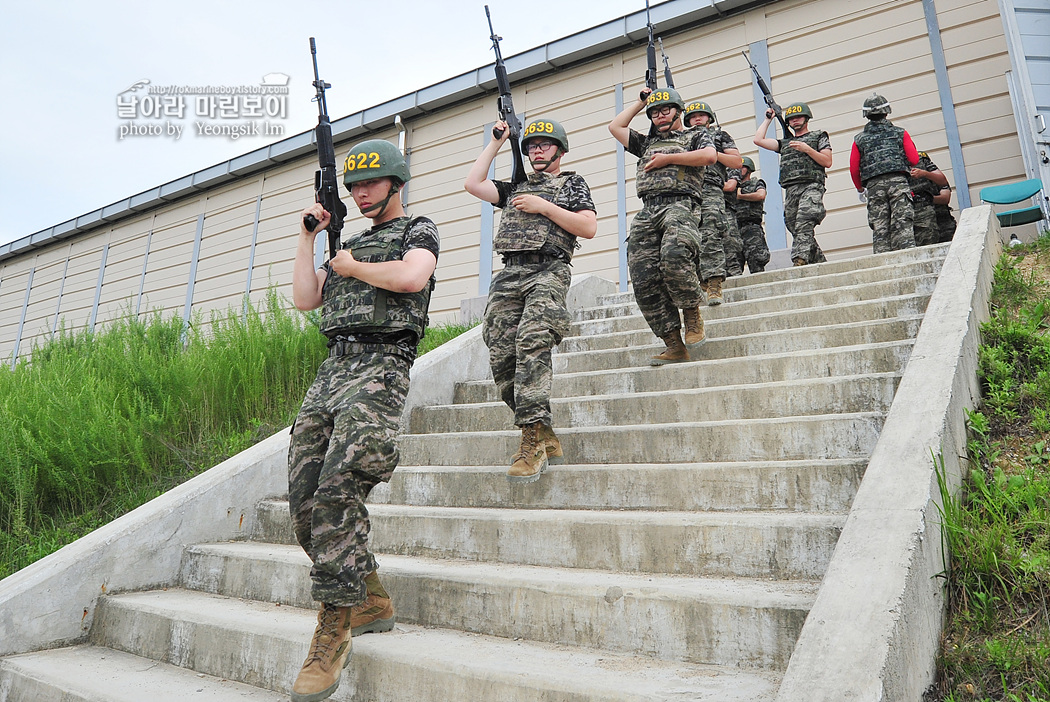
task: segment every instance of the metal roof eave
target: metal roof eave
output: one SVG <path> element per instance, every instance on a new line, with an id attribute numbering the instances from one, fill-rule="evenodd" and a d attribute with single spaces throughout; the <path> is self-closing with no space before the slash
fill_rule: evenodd
<path id="1" fill-rule="evenodd" d="M 271 166 L 289 162 L 315 150 L 314 133 L 311 129 L 124 199 L 0 246 L 0 261 L 92 229 L 231 181 L 250 176 Z M 649 36 L 643 10 L 553 41 L 506 58 L 508 76 L 513 84 L 645 42 Z M 404 119 L 432 112 L 495 91 L 493 64 L 483 66 L 342 118 L 332 121 L 333 141 L 342 142 L 390 127 L 394 116 L 400 114 Z M 677 33 L 708 21 L 716 20 L 728 13 L 768 4 L 776 0 L 669 0 L 649 9 L 655 33 L 663 35 Z"/>

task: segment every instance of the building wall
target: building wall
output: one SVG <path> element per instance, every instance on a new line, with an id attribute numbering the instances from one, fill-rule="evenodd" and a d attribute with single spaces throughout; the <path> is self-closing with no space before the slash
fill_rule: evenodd
<path id="1" fill-rule="evenodd" d="M 735 138 L 743 155 L 758 156 L 752 140 L 757 123 L 751 73 L 739 52 L 755 42 L 767 42 L 772 89 L 781 104 L 805 100 L 814 111 L 813 127 L 829 131 L 834 151 L 825 201 L 829 216 L 818 229 L 819 241 L 831 260 L 871 252 L 871 237 L 865 214 L 847 172 L 852 136 L 862 128 L 861 103 L 875 90 L 892 100 L 894 123 L 906 128 L 955 185 L 958 165 L 952 163 L 922 0 L 783 0 L 663 38 L 677 88 L 686 100 L 705 99 L 716 109 L 721 126 Z M 51 334 L 57 317 L 68 330 L 101 324 L 129 312 L 185 315 L 201 214 L 203 217 L 189 313 L 206 324 L 209 313 L 239 307 L 246 292 L 258 303 L 272 283 L 288 298 L 300 210 L 311 201 L 315 156 L 309 155 L 267 171 L 164 206 L 0 263 L 0 358 L 11 359 L 21 327 L 20 356 Z M 622 214 L 618 202 L 617 146 L 606 127 L 616 113 L 617 88 L 628 105 L 636 99 L 646 69 L 644 44 L 513 85 L 516 108 L 528 119 L 549 115 L 567 127 L 571 147 L 562 168 L 582 173 L 590 184 L 598 212 L 598 234 L 577 252 L 573 270 L 620 281 L 623 232 L 618 223 L 624 213 L 628 222 L 641 206 L 634 193 L 635 157 L 625 156 L 626 195 Z M 437 323 L 456 320 L 461 300 L 484 294 L 489 274 L 500 267 L 498 258 L 489 259 L 491 231 L 483 227 L 485 205 L 462 190 L 465 174 L 483 146 L 495 115 L 494 94 L 411 119 L 406 124 L 412 179 L 405 190 L 409 214 L 429 216 L 438 223 L 443 241 L 430 317 Z M 1005 76 L 1010 63 L 996 3 L 991 0 L 935 0 L 971 201 L 977 202 L 979 188 L 1025 177 Z M 505 148 L 496 161 L 496 177 L 509 178 L 511 158 Z M 350 211 L 347 232 L 367 226 L 346 195 Z M 648 128 L 643 114 L 632 125 L 641 131 Z M 374 135 L 397 142 L 394 129 Z M 340 143 L 336 153 L 345 153 L 351 144 Z"/>

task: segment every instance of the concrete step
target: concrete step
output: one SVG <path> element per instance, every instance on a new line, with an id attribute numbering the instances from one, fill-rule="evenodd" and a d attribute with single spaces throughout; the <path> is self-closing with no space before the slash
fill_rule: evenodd
<path id="1" fill-rule="evenodd" d="M 799 309 L 795 308 L 780 311 L 744 316 L 732 316 L 705 320 L 705 328 L 709 338 L 714 338 L 795 329 L 905 317 L 924 314 L 930 295 L 926 292 L 887 298 L 833 304 L 818 308 Z M 605 347 L 603 336 L 630 331 L 644 331 L 653 336 L 641 314 L 574 323 L 572 327 L 575 333 L 565 338 L 558 347 L 558 352 L 571 352 Z"/>
<path id="2" fill-rule="evenodd" d="M 559 399 L 551 401 L 554 427 L 619 426 L 630 424 L 667 424 L 708 419 L 752 419 L 866 411 L 887 412 L 891 404 L 901 376 L 897 372 L 714 387 L 703 387 L 645 393 L 639 392 Z M 513 414 L 502 401 L 474 404 L 436 405 L 414 409 L 409 423 L 410 431 L 415 434 L 493 431 L 514 429 Z"/>
<path id="3" fill-rule="evenodd" d="M 582 464 L 632 463 L 679 463 L 683 461 L 754 461 L 860 457 L 869 456 L 881 429 L 884 415 L 875 411 L 858 413 L 763 419 L 682 422 L 668 425 L 635 425 L 559 428 L 558 435 L 563 447 L 565 461 Z M 435 434 L 403 434 L 400 439 L 401 465 L 507 465 L 520 446 L 521 431 L 459 432 Z"/>
<path id="4" fill-rule="evenodd" d="M 943 261 L 943 254 L 938 257 L 904 261 L 894 264 L 887 264 L 820 275 L 804 277 L 792 270 L 771 271 L 760 275 L 729 278 L 723 285 L 725 303 L 731 303 L 810 292 L 817 292 L 834 288 L 883 282 L 897 278 L 939 274 Z M 599 307 L 607 305 L 616 306 L 635 303 L 634 292 L 626 291 L 603 296 L 598 299 Z"/>
<path id="5" fill-rule="evenodd" d="M 417 557 L 478 561 L 491 563 L 696 576 L 817 580 L 822 576 L 846 516 L 842 513 L 766 512 L 648 512 L 644 511 L 453 508 L 374 504 L 369 507 L 371 524 L 370 545 L 375 552 Z M 274 500 L 260 503 L 258 540 L 271 543 L 294 543 L 286 502 Z"/>
<path id="6" fill-rule="evenodd" d="M 819 459 L 797 461 L 658 464 L 550 465 L 539 482 L 527 485 L 513 484 L 503 478 L 508 466 L 399 466 L 390 482 L 374 488 L 368 500 L 376 504 L 411 504 L 424 506 L 586 510 L 603 509 L 673 511 L 768 511 L 777 510 L 827 512 L 848 511 L 866 467 L 866 458 L 829 460 Z"/>
<path id="7" fill-rule="evenodd" d="M 675 661 L 776 669 L 784 669 L 816 591 L 816 582 L 704 579 L 458 561 L 379 555 L 383 583 L 393 598 L 398 622 L 527 640 L 593 648 Z M 191 546 L 183 563 L 183 586 L 194 590 L 306 608 L 315 606 L 310 596 L 310 561 L 300 547 L 248 542 Z"/>
<path id="8" fill-rule="evenodd" d="M 749 356 L 745 363 L 736 358 L 710 359 L 655 368 L 648 366 L 634 368 L 559 374 L 554 381 L 551 394 L 554 399 L 636 392 L 664 392 L 687 387 L 708 387 L 863 374 L 896 373 L 902 370 L 911 353 L 912 339 L 867 345 L 804 350 L 788 354 L 772 354 Z M 487 380 L 460 384 L 456 388 L 454 400 L 457 404 L 496 402 L 500 400 L 493 381 Z"/>
<path id="9" fill-rule="evenodd" d="M 919 276 L 901 277 L 861 284 L 846 284 L 842 286 L 811 291 L 796 291 L 790 287 L 785 287 L 781 294 L 729 302 L 714 307 L 702 306 L 702 314 L 705 320 L 721 319 L 820 308 L 851 302 L 859 302 L 917 294 L 931 294 L 937 279 L 936 273 L 929 273 Z M 640 313 L 632 293 L 629 299 L 620 298 L 622 302 L 576 311 L 575 320 L 579 322 L 628 316 Z"/>
<path id="10" fill-rule="evenodd" d="M 699 361 L 710 359 L 736 359 L 771 354 L 793 354 L 808 350 L 847 346 L 877 344 L 914 339 L 922 322 L 922 314 L 902 318 L 755 333 L 736 336 L 709 336 L 707 341 L 691 353 L 692 360 Z M 623 340 L 611 341 L 605 340 L 600 343 L 619 344 L 616 348 L 557 353 L 551 358 L 554 373 L 579 373 L 648 367 L 651 358 L 666 348 L 649 331 L 631 331 Z M 648 345 L 637 345 L 647 334 L 650 341 Z M 671 365 L 648 370 L 660 373 Z"/>
<path id="11" fill-rule="evenodd" d="M 83 645 L 14 656 L 0 660 L 0 699 L 4 702 L 148 702 L 227 702 L 240 700 L 247 702 L 285 702 L 288 696 L 269 690 L 263 689 L 107 648 Z"/>
<path id="12" fill-rule="evenodd" d="M 374 702 L 446 702 L 453 699 L 562 702 L 639 702 L 693 700 L 718 701 L 772 700 L 779 679 L 776 672 L 669 662 L 642 656 L 621 656 L 612 652 L 521 641 L 469 633 L 399 624 L 392 632 L 355 637 L 353 656 L 332 701 L 368 700 Z M 315 611 L 185 590 L 171 590 L 102 597 L 95 617 L 100 623 L 92 633 L 94 643 L 287 694 L 302 662 L 316 622 Z"/>

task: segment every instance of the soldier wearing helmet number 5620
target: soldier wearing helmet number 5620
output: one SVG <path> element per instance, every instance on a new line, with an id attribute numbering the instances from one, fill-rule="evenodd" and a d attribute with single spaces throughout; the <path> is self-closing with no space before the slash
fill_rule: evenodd
<path id="1" fill-rule="evenodd" d="M 626 107 L 609 125 L 610 131 L 628 152 L 638 157 L 636 188 L 643 205 L 631 223 L 627 251 L 628 265 L 635 297 L 641 312 L 651 329 L 665 344 L 665 350 L 650 360 L 651 366 L 690 361 L 689 349 L 705 341 L 706 337 L 699 307 L 702 297 L 698 270 L 700 263 L 701 237 L 693 207 L 701 198 L 705 167 L 715 164 L 717 153 L 708 129 L 683 129 L 682 118 L 685 107 L 680 95 L 672 88 L 642 89 L 638 102 Z M 652 135 L 647 136 L 630 128 L 631 120 L 644 109 L 654 129 Z"/>
<path id="2" fill-rule="evenodd" d="M 784 190 L 784 210 L 785 226 L 792 236 L 791 257 L 795 267 L 827 260 L 815 238 L 815 228 L 827 215 L 822 199 L 825 192 L 826 170 L 832 166 L 832 149 L 827 132 L 808 128 L 813 113 L 807 103 L 792 103 L 784 109 L 784 116 L 794 135 L 779 139 L 766 136 L 774 115 L 773 109 L 766 110 L 765 117 L 753 140 L 756 145 L 780 154 L 780 184 Z"/>
<path id="3" fill-rule="evenodd" d="M 920 159 L 908 131 L 892 124 L 887 118 L 891 111 L 890 103 L 882 95 L 874 94 L 864 101 L 862 113 L 868 120 L 863 130 L 855 136 L 850 159 L 850 173 L 856 188 L 866 200 L 868 220 L 873 239 L 873 251 L 877 253 L 914 247 L 916 242 L 913 233 L 914 211 L 908 176 L 910 170 Z"/>
<path id="4" fill-rule="evenodd" d="M 376 559 L 368 549 L 369 521 L 364 499 L 375 485 L 389 480 L 398 462 L 397 435 L 417 346 L 425 326 L 439 248 L 438 230 L 428 217 L 408 218 L 401 204 L 401 187 L 411 177 L 401 151 L 385 140 L 369 140 L 352 147 L 346 160 L 344 182 L 361 213 L 372 221 L 371 228 L 345 239 L 334 257 L 316 271 L 313 264 L 315 236 L 331 222 L 331 215 L 316 203 L 302 211 L 319 222 L 312 232 L 301 222 L 293 270 L 292 301 L 301 310 L 321 309 L 321 331 L 328 337 L 329 357 L 322 363 L 292 427 L 288 459 L 290 512 L 295 536 L 311 560 L 312 598 L 321 604 L 317 627 L 306 660 L 290 691 L 293 702 L 316 702 L 333 694 L 351 654 L 351 635 L 390 630 L 394 625 L 394 605 L 378 579 Z"/>
<path id="5" fill-rule="evenodd" d="M 536 119 L 527 125 L 521 137 L 521 152 L 527 156 L 534 172 L 519 184 L 487 179 L 488 168 L 511 132 L 504 121 L 496 122 L 492 138 L 472 166 L 465 183 L 466 191 L 503 209 L 492 246 L 503 259 L 504 267 L 491 282 L 483 323 L 483 337 L 489 349 L 491 372 L 502 399 L 514 414 L 514 424 L 522 429 L 521 444 L 507 473 L 509 481 L 526 483 L 538 480 L 548 461 L 560 459 L 564 453 L 554 432 L 550 401 L 553 375 L 552 350 L 569 330 L 570 319 L 565 302 L 571 278 L 569 265 L 579 237 L 591 239 L 597 230 L 595 207 L 585 180 L 575 173 L 561 170 L 561 162 L 569 147 L 568 135 L 559 123 L 551 119 Z"/>

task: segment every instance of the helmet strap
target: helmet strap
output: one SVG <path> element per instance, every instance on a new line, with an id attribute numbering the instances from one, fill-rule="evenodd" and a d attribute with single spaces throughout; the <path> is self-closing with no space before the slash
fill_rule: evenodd
<path id="1" fill-rule="evenodd" d="M 368 207 L 360 210 L 361 214 L 371 219 L 376 219 L 382 217 L 391 198 L 398 192 L 400 188 L 394 184 L 394 180 L 391 180 L 390 190 L 387 196 L 382 200 Z M 377 209 L 380 210 L 375 214 L 370 214 Z"/>
<path id="2" fill-rule="evenodd" d="M 546 160 L 540 159 L 535 159 L 537 160 L 530 159 L 530 163 L 532 166 L 534 171 L 539 172 L 546 172 L 546 169 L 553 163 L 559 159 L 564 152 L 560 145 L 556 149 L 554 157 Z"/>

